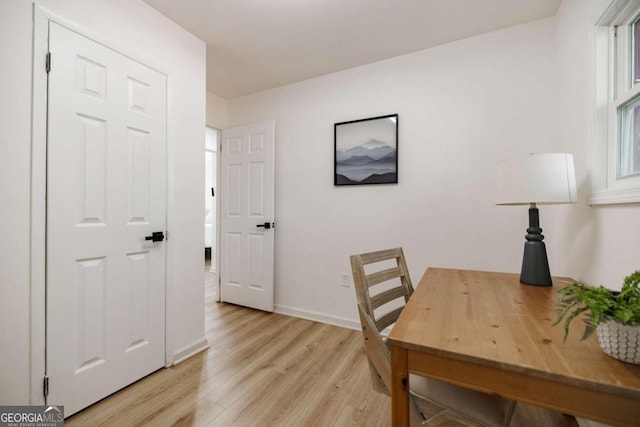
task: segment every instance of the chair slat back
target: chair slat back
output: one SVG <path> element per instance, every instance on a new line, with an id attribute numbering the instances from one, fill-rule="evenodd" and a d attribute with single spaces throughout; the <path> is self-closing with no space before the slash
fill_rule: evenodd
<path id="1" fill-rule="evenodd" d="M 402 269 L 399 267 L 394 267 L 389 269 L 378 271 L 367 276 L 367 286 L 370 287 L 375 285 L 398 277 L 402 277 L 403 273 Z"/>
<path id="2" fill-rule="evenodd" d="M 413 292 L 413 287 L 410 279 L 406 262 L 402 248 L 396 248 L 355 255 L 351 255 L 351 264 L 358 303 L 361 308 L 371 319 L 379 332 L 391 325 L 396 321 L 404 306 Z M 383 269 L 367 273 L 365 266 L 385 262 Z M 384 310 L 384 306 L 393 301 L 399 301 L 389 310 Z M 394 266 L 388 267 L 389 262 L 395 262 Z M 377 291 L 378 286 L 383 289 Z"/>

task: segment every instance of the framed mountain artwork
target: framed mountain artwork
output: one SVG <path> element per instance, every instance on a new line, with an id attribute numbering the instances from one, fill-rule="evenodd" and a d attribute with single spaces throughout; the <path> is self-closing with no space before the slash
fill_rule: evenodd
<path id="1" fill-rule="evenodd" d="M 338 123 L 334 123 L 334 186 L 349 185 L 392 184 L 398 183 L 398 114 L 382 116 Z"/>

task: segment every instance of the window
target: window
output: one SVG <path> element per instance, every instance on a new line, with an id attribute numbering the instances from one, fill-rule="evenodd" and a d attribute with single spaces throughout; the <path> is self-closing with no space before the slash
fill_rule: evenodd
<path id="1" fill-rule="evenodd" d="M 640 202 L 640 0 L 612 0 L 595 25 L 595 122 L 594 143 L 592 153 L 592 187 L 591 204 L 623 203 Z"/>
<path id="2" fill-rule="evenodd" d="M 620 130 L 617 143 L 618 149 L 618 163 L 616 176 L 618 179 L 634 175 L 640 172 L 640 98 L 636 96 L 631 100 L 622 105 L 618 109 L 618 114 L 620 122 Z"/>

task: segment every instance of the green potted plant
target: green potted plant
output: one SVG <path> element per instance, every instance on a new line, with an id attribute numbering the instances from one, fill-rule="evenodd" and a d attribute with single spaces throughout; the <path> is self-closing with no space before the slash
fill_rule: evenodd
<path id="1" fill-rule="evenodd" d="M 620 291 L 613 291 L 601 286 L 597 287 L 589 286 L 579 283 L 574 283 L 560 290 L 558 302 L 558 315 L 554 325 L 559 324 L 564 318 L 564 335 L 562 339 L 566 340 L 571 322 L 583 313 L 587 314 L 583 318 L 585 325 L 585 329 L 581 340 L 588 338 L 593 332 L 597 331 L 598 340 L 604 352 L 611 356 L 629 363 L 640 364 L 640 271 L 637 271 L 625 278 Z"/>

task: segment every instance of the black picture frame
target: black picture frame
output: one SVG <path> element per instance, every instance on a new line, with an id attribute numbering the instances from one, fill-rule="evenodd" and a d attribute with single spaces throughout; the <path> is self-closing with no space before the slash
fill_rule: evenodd
<path id="1" fill-rule="evenodd" d="M 334 186 L 359 185 L 398 184 L 398 150 L 399 146 L 398 135 L 398 114 L 386 115 L 338 123 L 334 123 Z"/>

